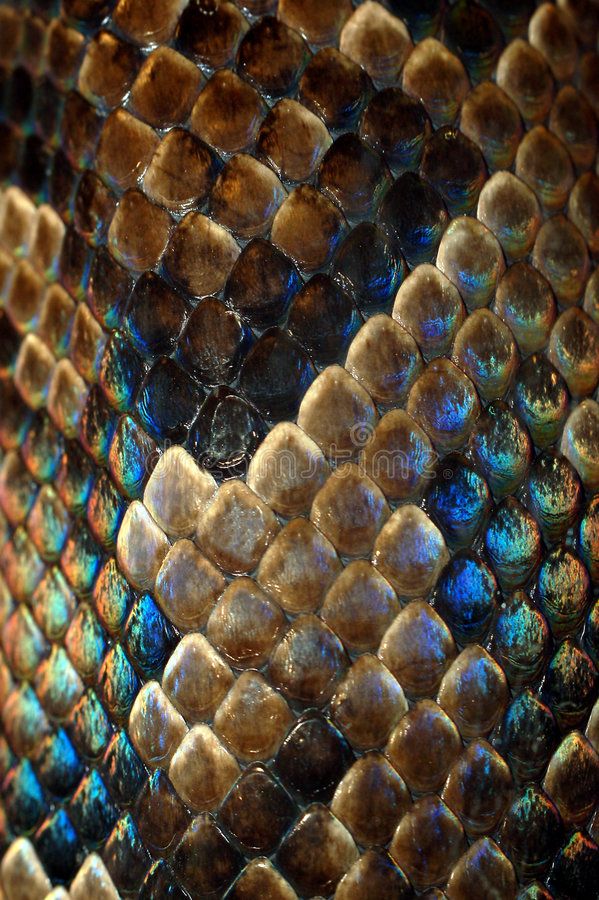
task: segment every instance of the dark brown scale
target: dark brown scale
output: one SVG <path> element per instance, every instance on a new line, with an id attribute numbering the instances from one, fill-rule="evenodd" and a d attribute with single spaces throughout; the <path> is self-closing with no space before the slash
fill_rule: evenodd
<path id="1" fill-rule="evenodd" d="M 286 94 L 294 88 L 309 57 L 309 51 L 301 36 L 282 22 L 272 17 L 265 17 L 251 28 L 240 45 L 237 57 L 237 65 L 239 73 L 268 95 L 279 96 Z"/>
<path id="2" fill-rule="evenodd" d="M 349 133 L 338 138 L 328 150 L 320 166 L 318 174 L 318 182 L 322 191 L 338 203 L 348 218 L 359 218 L 372 215 L 383 193 L 390 183 L 390 175 L 379 155 L 371 149 L 355 135 Z"/>
<path id="3" fill-rule="evenodd" d="M 221 808 L 220 817 L 225 826 L 250 854 L 269 854 L 274 850 L 296 816 L 296 807 L 290 796 L 284 789 L 262 765 L 258 764 L 247 769 L 235 784 Z"/>
<path id="4" fill-rule="evenodd" d="M 273 324 L 279 320 L 285 312 L 294 294 L 302 284 L 292 261 L 263 238 L 257 238 L 247 244 L 234 266 L 227 283 L 225 294 L 227 301 L 232 308 L 252 324 L 259 327 Z"/>
<path id="5" fill-rule="evenodd" d="M 192 0 L 182 14 L 177 31 L 177 42 L 181 50 L 196 57 L 199 62 L 214 68 L 219 68 L 231 62 L 235 55 L 239 42 L 247 28 L 246 20 L 234 4 L 226 1 L 220 3 L 215 0 Z"/>
<path id="6" fill-rule="evenodd" d="M 213 385 L 232 383 L 251 342 L 250 330 L 244 326 L 234 311 L 226 308 L 222 302 L 210 297 L 202 301 L 192 313 L 178 344 L 178 358 L 189 371 L 205 383 Z M 177 344 L 178 333 L 172 343 Z"/>
<path id="7" fill-rule="evenodd" d="M 363 69 L 333 48 L 326 48 L 314 56 L 307 66 L 300 80 L 299 89 L 300 100 L 321 118 L 329 128 L 338 129 L 351 127 L 361 112 L 372 89 L 370 79 Z"/>

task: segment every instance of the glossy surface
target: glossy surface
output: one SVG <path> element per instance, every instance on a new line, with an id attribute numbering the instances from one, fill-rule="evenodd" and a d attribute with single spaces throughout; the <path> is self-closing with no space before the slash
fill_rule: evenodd
<path id="1" fill-rule="evenodd" d="M 599 653 L 597 490 L 598 281 L 592 271 L 597 248 L 597 18 L 587 3 L 442 3 L 263 0 L 145 4 L 138 0 L 0 5 L 0 777 L 0 891 L 9 899 L 27 897 L 171 898 L 391 900 L 417 892 L 432 898 L 593 897 L 597 859 L 597 701 Z"/>

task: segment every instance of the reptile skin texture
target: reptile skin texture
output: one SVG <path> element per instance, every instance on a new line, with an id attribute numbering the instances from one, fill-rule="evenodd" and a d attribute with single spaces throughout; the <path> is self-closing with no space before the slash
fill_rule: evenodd
<path id="1" fill-rule="evenodd" d="M 597 151 L 599 104 L 598 6 L 594 0 L 385 0 L 0 0 L 0 899 L 5 900 L 327 900 L 597 900 L 599 896 L 599 174 Z"/>

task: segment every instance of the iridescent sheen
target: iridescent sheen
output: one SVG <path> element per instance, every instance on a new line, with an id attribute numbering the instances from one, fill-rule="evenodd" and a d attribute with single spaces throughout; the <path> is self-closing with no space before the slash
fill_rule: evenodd
<path id="1" fill-rule="evenodd" d="M 65 644 L 70 658 L 82 679 L 86 681 L 92 681 L 96 679 L 105 654 L 107 649 L 106 637 L 91 607 L 86 604 L 81 604 L 78 609 L 65 636 Z"/>
<path id="2" fill-rule="evenodd" d="M 561 820 L 557 809 L 544 792 L 535 786 L 529 786 L 516 796 L 508 811 L 501 828 L 502 843 L 507 849 L 521 878 L 527 880 L 536 877 L 542 878 L 551 864 L 561 836 Z"/>
<path id="3" fill-rule="evenodd" d="M 35 685 L 38 696 L 43 703 L 45 710 L 53 717 L 60 720 L 66 719 L 81 696 L 84 690 L 84 685 L 63 647 L 59 646 L 54 646 L 49 657 L 39 669 L 36 675 Z"/>
<path id="4" fill-rule="evenodd" d="M 535 520 L 516 498 L 509 496 L 494 511 L 484 536 L 485 545 L 500 584 L 505 589 L 513 589 L 524 586 L 540 563 L 542 547 L 540 530 Z"/>
<path id="5" fill-rule="evenodd" d="M 332 277 L 355 301 L 359 309 L 366 315 L 382 310 L 387 311 L 391 300 L 405 277 L 406 267 L 402 254 L 385 233 L 377 225 L 363 222 L 353 229 L 343 242 L 336 253 L 332 265 Z"/>
<path id="6" fill-rule="evenodd" d="M 45 713 L 31 686 L 23 681 L 20 686 L 15 688 L 9 695 L 2 710 L 2 723 L 7 737 L 14 752 L 20 755 L 29 755 L 49 731 L 48 721 Z"/>
<path id="7" fill-rule="evenodd" d="M 137 396 L 136 409 L 145 430 L 155 439 L 159 441 L 169 440 L 178 444 L 184 440 L 191 425 L 199 410 L 204 394 L 203 390 L 169 357 L 161 357 L 146 376 Z"/>
<path id="8" fill-rule="evenodd" d="M 37 750 L 34 759 L 36 767 L 40 780 L 46 789 L 60 798 L 70 795 L 78 783 L 84 772 L 84 766 L 67 734 L 63 728 L 59 727 L 43 741 Z"/>
<path id="9" fill-rule="evenodd" d="M 439 358 L 429 363 L 427 367 L 411 388 L 406 407 L 406 411 L 420 424 L 438 450 L 443 453 L 463 446 L 480 413 L 480 403 L 474 384 L 452 362 L 444 358 Z"/>
<path id="10" fill-rule="evenodd" d="M 119 634 L 126 620 L 133 598 L 133 591 L 126 580 L 117 567 L 116 560 L 112 558 L 105 563 L 98 575 L 92 594 L 94 607 L 100 620 L 109 633 L 113 635 Z"/>
<path id="11" fill-rule="evenodd" d="M 47 414 L 43 413 L 38 413 L 24 439 L 21 451 L 25 464 L 33 476 L 39 481 L 44 483 L 51 481 L 56 478 L 64 448 L 64 439 Z"/>
<path id="12" fill-rule="evenodd" d="M 35 618 L 49 640 L 57 640 L 61 638 L 66 630 L 75 610 L 76 604 L 75 598 L 61 572 L 56 566 L 48 569 L 42 580 L 38 585 L 31 598 L 31 605 Z"/>
<path id="13" fill-rule="evenodd" d="M 81 853 L 81 844 L 77 833 L 69 817 L 64 809 L 58 809 L 43 822 L 35 835 L 37 852 L 41 861 L 49 875 L 56 880 L 70 880 L 76 872 Z"/>
<path id="14" fill-rule="evenodd" d="M 117 722 L 125 721 L 129 713 L 139 689 L 139 680 L 121 644 L 116 644 L 108 652 L 104 658 L 98 673 L 98 684 L 99 692 L 105 707 L 113 719 Z"/>
<path id="15" fill-rule="evenodd" d="M 469 837 L 474 837 L 493 831 L 501 819 L 507 805 L 512 787 L 512 777 L 508 765 L 498 753 L 484 740 L 476 739 L 469 743 L 467 747 L 453 764 L 442 791 L 441 797 L 459 818 Z"/>
<path id="16" fill-rule="evenodd" d="M 5 900 L 184 900 L 195 896 L 236 900 L 403 900 L 415 893 L 432 900 L 591 900 L 599 882 L 599 453 L 599 279 L 593 271 L 599 236 L 596 114 L 599 110 L 599 15 L 590 0 L 160 0 L 0 0 L 0 880 Z"/>
<path id="17" fill-rule="evenodd" d="M 527 485 L 529 496 L 529 506 L 540 525 L 545 542 L 550 545 L 563 538 L 579 517 L 583 498 L 583 490 L 576 471 L 566 458 L 549 452 L 538 456 L 529 474 Z"/>
<path id="18" fill-rule="evenodd" d="M 173 638 L 172 629 L 149 594 L 143 594 L 137 601 L 132 608 L 124 628 L 124 645 L 127 650 L 131 660 L 145 677 L 149 677 L 163 666 L 168 652 L 172 646 Z"/>
<path id="19" fill-rule="evenodd" d="M 521 366 L 517 374 L 513 391 L 514 406 L 528 428 L 535 444 L 542 449 L 549 446 L 559 437 L 567 417 L 569 402 L 569 394 L 563 378 L 545 357 L 539 354 L 532 354 Z"/>
<path id="20" fill-rule="evenodd" d="M 137 892 L 150 862 L 149 855 L 141 839 L 133 818 L 130 812 L 126 812 L 119 819 L 113 829 L 104 847 L 103 854 L 104 861 L 119 892 Z"/>
<path id="21" fill-rule="evenodd" d="M 56 478 L 56 486 L 59 494 L 67 509 L 72 513 L 77 514 L 83 512 L 94 481 L 94 469 L 91 461 L 85 453 L 76 443 L 72 442 L 67 447 L 61 458 Z"/>
<path id="22" fill-rule="evenodd" d="M 544 617 L 535 607 L 526 594 L 522 591 L 518 591 L 502 603 L 494 625 L 492 644 L 494 656 L 505 671 L 513 690 L 519 690 L 525 685 L 536 681 L 541 674 L 546 663 L 549 650 L 550 632 Z"/>
<path id="23" fill-rule="evenodd" d="M 106 401 L 99 386 L 94 384 L 89 394 L 81 417 L 80 436 L 82 445 L 98 466 L 106 466 L 111 442 L 116 428 L 117 417 Z"/>
<path id="24" fill-rule="evenodd" d="M 560 449 L 576 469 L 587 491 L 594 492 L 599 486 L 599 456 L 596 452 L 597 445 L 599 438 L 599 404 L 593 400 L 586 399 L 572 411 L 567 420 L 562 435 Z"/>
<path id="25" fill-rule="evenodd" d="M 361 117 L 360 134 L 371 146 L 379 151 L 388 164 L 394 171 L 401 168 L 412 169 L 416 168 L 420 160 L 425 140 L 431 132 L 429 119 L 421 103 L 409 97 L 396 87 L 383 89 L 374 96 Z"/>
<path id="26" fill-rule="evenodd" d="M 0 471 L 0 504 L 10 523 L 15 526 L 24 522 L 36 498 L 37 486 L 35 482 L 30 476 L 16 451 L 10 451 L 3 459 Z"/>
<path id="27" fill-rule="evenodd" d="M 594 809 L 596 796 L 599 785 L 599 757 L 585 737 L 579 731 L 572 731 L 563 736 L 549 763 L 543 783 L 543 788 L 557 806 L 565 823 L 570 826 L 581 825 L 587 821 Z"/>
<path id="28" fill-rule="evenodd" d="M 2 630 L 2 645 L 7 662 L 14 675 L 20 679 L 30 679 L 43 658 L 48 655 L 49 648 L 44 636 L 38 627 L 29 609 L 23 605 L 19 605 L 13 614 L 9 617 Z"/>
<path id="29" fill-rule="evenodd" d="M 493 739 L 494 746 L 507 758 L 517 783 L 534 782 L 542 776 L 558 741 L 559 732 L 551 709 L 540 700 L 529 688 L 514 697 L 507 709 L 497 732 Z"/>
<path id="30" fill-rule="evenodd" d="M 436 476 L 426 494 L 425 501 L 427 511 L 440 527 L 449 546 L 453 549 L 458 549 L 471 546 L 486 520 L 491 508 L 492 501 L 489 488 L 484 478 L 460 456 L 453 455 L 444 458 L 437 466 Z"/>
<path id="31" fill-rule="evenodd" d="M 477 463 L 482 470 L 494 495 L 500 498 L 515 491 L 526 475 L 533 457 L 532 443 L 526 429 L 504 401 L 496 401 L 489 404 L 478 420 L 472 433 L 469 446 Z"/>
<path id="32" fill-rule="evenodd" d="M 498 589 L 494 575 L 479 556 L 471 550 L 464 550 L 454 555 L 443 571 L 437 584 L 435 595 L 435 608 L 451 628 L 453 633 L 460 643 L 479 642 L 484 638 L 497 606 Z"/>
<path id="33" fill-rule="evenodd" d="M 123 492 L 127 498 L 133 499 L 141 497 L 148 475 L 157 457 L 157 448 L 152 440 L 129 415 L 124 415 L 120 419 L 110 447 L 109 460 L 109 469 L 117 485 Z"/>
<path id="34" fill-rule="evenodd" d="M 387 193 L 381 205 L 379 213 L 382 223 L 392 231 L 408 263 L 412 265 L 429 261 L 433 258 L 449 219 L 444 203 L 435 189 L 414 173 L 406 172 L 400 176 Z"/>
<path id="35" fill-rule="evenodd" d="M 114 331 L 107 342 L 99 365 L 98 376 L 99 383 L 106 398 L 112 407 L 119 411 L 126 411 L 130 409 L 143 377 L 145 369 L 141 358 L 122 332 Z"/>
<path id="36" fill-rule="evenodd" d="M 44 573 L 43 563 L 25 529 L 20 525 L 13 533 L 11 540 L 5 544 L 0 554 L 0 566 L 3 570 L 4 578 L 15 599 L 20 600 L 25 600 L 29 598 L 39 583 Z"/>
<path id="37" fill-rule="evenodd" d="M 599 325 L 577 306 L 563 312 L 553 326 L 549 342 L 548 354 L 549 358 L 566 382 L 571 393 L 575 397 L 591 396 L 599 381 Z"/>
<path id="38" fill-rule="evenodd" d="M 98 759 L 105 751 L 111 736 L 112 728 L 106 712 L 103 708 L 94 690 L 89 688 L 76 705 L 68 720 L 68 733 L 78 751 L 85 757 L 90 760 Z"/>
<path id="39" fill-rule="evenodd" d="M 505 269 L 505 263 L 501 246 L 492 232 L 476 219 L 465 216 L 460 216 L 452 221 L 446 229 L 440 242 L 437 257 L 437 267 L 456 285 L 469 311 L 488 304 Z"/>
<path id="40" fill-rule="evenodd" d="M 8 775 L 3 784 L 3 790 L 6 812 L 10 823 L 16 831 L 30 831 L 35 828 L 44 812 L 44 793 L 29 759 L 23 759 Z"/>
<path id="41" fill-rule="evenodd" d="M 449 354 L 455 336 L 465 317 L 465 309 L 458 291 L 454 284 L 435 266 L 425 263 L 415 267 L 400 287 L 396 296 L 392 315 L 412 336 L 419 346 L 425 360 Z"/>
<path id="42" fill-rule="evenodd" d="M 540 568 L 537 581 L 537 602 L 549 622 L 554 637 L 558 640 L 577 631 L 585 615 L 592 596 L 589 574 L 581 560 L 570 550 L 564 547 L 558 547 L 545 557 Z"/>
<path id="43" fill-rule="evenodd" d="M 566 638 L 555 653 L 548 666 L 542 689 L 543 697 L 551 708 L 558 724 L 562 730 L 574 728 L 585 722 L 595 700 L 599 683 L 599 674 L 589 656 L 576 645 L 571 638 Z"/>
<path id="44" fill-rule="evenodd" d="M 508 268 L 498 284 L 493 307 L 494 312 L 508 325 L 515 337 L 521 353 L 525 356 L 529 353 L 541 350 L 547 344 L 556 315 L 556 304 L 549 284 L 538 271 L 526 262 L 518 262 Z"/>
<path id="45" fill-rule="evenodd" d="M 478 201 L 477 216 L 497 237 L 507 257 L 514 260 L 526 257 L 532 248 L 542 220 L 539 203 L 530 188 L 518 178 L 510 173 L 502 171 L 494 174 L 483 187 Z"/>
<path id="46" fill-rule="evenodd" d="M 67 540 L 61 556 L 61 567 L 67 579 L 76 593 L 86 594 L 91 591 L 102 562 L 102 553 L 92 536 L 88 528 L 82 524 L 77 524 L 72 529 Z"/>
<path id="47" fill-rule="evenodd" d="M 96 769 L 91 769 L 88 775 L 82 780 L 73 796 L 69 805 L 69 813 L 81 837 L 94 845 L 99 844 L 105 840 L 116 820 L 117 813 L 102 778 Z"/>
<path id="48" fill-rule="evenodd" d="M 101 772 L 104 781 L 116 803 L 126 806 L 132 803 L 136 798 L 146 776 L 145 768 L 133 748 L 125 731 L 119 730 L 113 735 L 107 748 L 101 764 Z"/>
<path id="49" fill-rule="evenodd" d="M 114 549 L 119 529 L 125 510 L 126 505 L 124 499 L 117 490 L 112 480 L 105 470 L 100 475 L 91 492 L 87 507 L 87 519 L 92 535 L 105 550 L 110 551 Z"/>
<path id="50" fill-rule="evenodd" d="M 599 498 L 593 498 L 589 503 L 580 521 L 578 532 L 578 545 L 580 554 L 594 583 L 599 582 Z"/>
<path id="51" fill-rule="evenodd" d="M 585 896 L 592 892 L 596 883 L 596 874 L 599 868 L 599 851 L 596 843 L 585 832 L 577 831 L 568 838 L 556 856 L 548 881 L 548 885 L 554 897 L 559 897 L 563 892 L 571 890 L 573 884 L 580 892 L 581 896 Z"/>

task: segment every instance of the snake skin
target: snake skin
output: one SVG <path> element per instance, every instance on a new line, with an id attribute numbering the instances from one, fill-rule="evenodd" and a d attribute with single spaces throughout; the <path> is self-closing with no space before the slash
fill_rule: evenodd
<path id="1" fill-rule="evenodd" d="M 17 0 L 0 5 L 0 893 L 7 900 L 164 900 L 324 900 L 596 900 L 599 896 L 599 351 L 598 7 L 593 0 L 455 0 L 235 0 Z"/>

